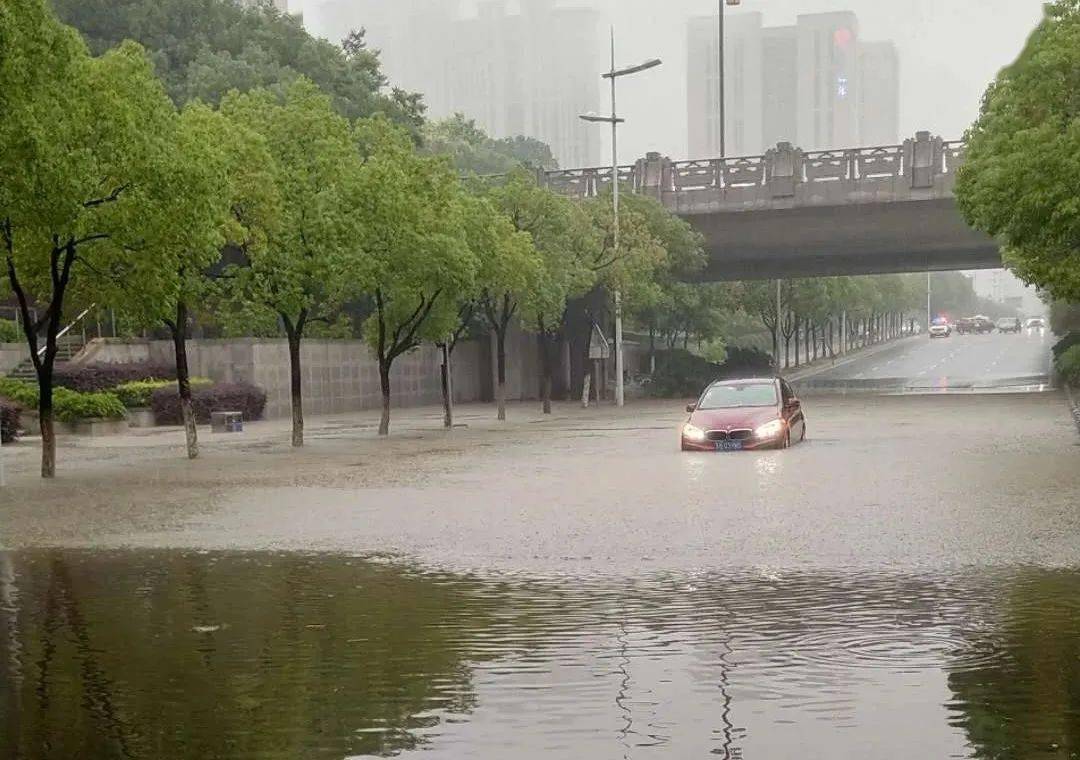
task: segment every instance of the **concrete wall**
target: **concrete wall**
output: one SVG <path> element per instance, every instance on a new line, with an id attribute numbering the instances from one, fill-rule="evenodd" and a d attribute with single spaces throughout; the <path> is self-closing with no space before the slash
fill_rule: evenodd
<path id="1" fill-rule="evenodd" d="M 327 414 L 374 409 L 382 405 L 377 361 L 364 341 L 306 340 L 302 344 L 302 379 L 306 413 Z M 290 414 L 290 370 L 287 341 L 280 339 L 244 339 L 208 340 L 196 339 L 188 342 L 189 367 L 192 375 L 206 377 L 219 382 L 249 382 L 265 389 L 268 396 L 266 417 L 284 417 Z M 437 347 L 427 345 L 395 360 L 392 371 L 392 402 L 397 408 L 441 403 L 441 357 Z M 486 339 L 459 343 L 453 355 L 455 401 L 463 403 L 490 400 L 494 383 L 493 345 Z M 513 327 L 507 339 L 508 373 L 508 398 L 516 401 L 538 398 L 540 363 L 536 338 Z M 79 360 L 112 363 L 148 360 L 166 362 L 175 360 L 171 341 L 102 341 L 96 341 Z"/>
<path id="2" fill-rule="evenodd" d="M 304 340 L 301 348 L 304 407 L 309 414 L 328 414 L 379 408 L 382 403 L 377 361 L 366 344 L 360 341 Z M 257 339 L 232 339 L 228 340 L 192 340 L 188 346 L 189 365 L 192 375 L 208 377 L 219 382 L 249 382 L 265 389 L 268 397 L 266 416 L 284 417 L 290 414 L 290 367 L 287 342 L 283 340 Z M 391 371 L 392 402 L 397 408 L 441 403 L 440 356 L 435 346 L 426 345 L 396 360 Z M 461 403 L 481 400 L 480 355 L 482 347 L 476 342 L 459 345 L 454 355 L 454 398 Z M 173 358 L 172 344 L 164 340 L 150 343 L 151 359 L 168 361 Z"/>
<path id="3" fill-rule="evenodd" d="M 6 374 L 15 368 L 24 360 L 29 357 L 29 351 L 26 345 L 21 343 L 0 343 L 0 375 Z"/>
<path id="4" fill-rule="evenodd" d="M 129 363 L 144 362 L 150 359 L 149 341 L 138 339 L 96 338 L 89 341 L 76 358 L 78 364 L 99 363 Z M 170 352 L 169 361 L 173 359 Z"/>

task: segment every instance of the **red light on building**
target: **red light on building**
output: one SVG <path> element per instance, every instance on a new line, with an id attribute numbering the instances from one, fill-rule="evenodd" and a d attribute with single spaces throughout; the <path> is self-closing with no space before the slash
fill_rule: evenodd
<path id="1" fill-rule="evenodd" d="M 834 45 L 842 50 L 848 48 L 853 40 L 854 35 L 850 29 L 846 27 L 840 27 L 834 31 Z"/>

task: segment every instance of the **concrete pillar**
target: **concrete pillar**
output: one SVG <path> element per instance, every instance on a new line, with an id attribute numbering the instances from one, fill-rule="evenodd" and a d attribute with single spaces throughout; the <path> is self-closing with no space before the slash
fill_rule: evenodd
<path id="1" fill-rule="evenodd" d="M 943 140 L 939 137 L 933 137 L 929 131 L 919 131 L 913 139 L 906 139 L 904 145 L 905 171 L 909 179 L 911 188 L 933 188 L 936 179 L 943 171 L 942 161 L 943 151 Z"/>
<path id="2" fill-rule="evenodd" d="M 664 192 L 673 190 L 671 160 L 656 152 L 649 152 L 644 159 L 639 159 L 635 165 L 635 185 L 639 192 L 662 201 Z"/>
<path id="3" fill-rule="evenodd" d="M 765 179 L 771 196 L 775 198 L 786 197 L 791 197 L 795 195 L 796 187 L 802 180 L 802 166 L 803 154 L 801 149 L 795 148 L 790 142 L 779 142 L 775 148 L 771 148 L 765 155 Z"/>

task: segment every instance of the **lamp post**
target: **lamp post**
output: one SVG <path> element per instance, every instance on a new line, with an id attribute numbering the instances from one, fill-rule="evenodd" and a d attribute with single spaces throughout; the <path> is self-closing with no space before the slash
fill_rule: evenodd
<path id="1" fill-rule="evenodd" d="M 719 149 L 721 158 L 726 158 L 726 108 L 725 55 L 725 6 L 737 7 L 741 4 L 741 0 L 718 0 L 719 12 L 718 60 L 719 88 Z"/>
<path id="2" fill-rule="evenodd" d="M 621 69 L 616 69 L 614 31 L 612 27 L 611 36 L 611 70 L 602 74 L 602 78 L 611 80 L 611 116 L 591 114 L 581 115 L 582 120 L 592 123 L 607 123 L 611 125 L 612 133 L 612 170 L 613 206 L 613 253 L 617 258 L 619 247 L 619 188 L 617 134 L 618 125 L 626 120 L 617 116 L 616 103 L 616 82 L 618 78 L 638 73 L 661 65 L 660 59 L 651 59 L 643 63 Z M 615 399 L 617 407 L 621 407 L 625 404 L 624 385 L 624 375 L 623 333 L 621 293 L 617 287 L 614 293 L 615 311 L 615 362 L 616 384 Z"/>

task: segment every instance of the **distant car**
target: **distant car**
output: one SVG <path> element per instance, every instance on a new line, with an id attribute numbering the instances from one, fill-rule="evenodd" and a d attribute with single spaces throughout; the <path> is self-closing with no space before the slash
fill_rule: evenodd
<path id="1" fill-rule="evenodd" d="M 690 416 L 681 431 L 681 446 L 683 451 L 732 451 L 771 448 L 785 448 L 806 438 L 806 423 L 802 405 L 789 384 L 781 378 L 773 377 L 714 382 L 707 387 L 696 403 L 686 406 Z"/>
<path id="2" fill-rule="evenodd" d="M 963 332 L 968 332 L 978 334 L 988 334 L 993 332 L 995 328 L 995 323 L 988 317 L 980 315 L 976 315 L 967 319 L 967 329 Z"/>
<path id="3" fill-rule="evenodd" d="M 961 318 L 956 321 L 955 325 L 955 329 L 958 334 L 966 334 L 974 331 L 974 318 Z"/>
<path id="4" fill-rule="evenodd" d="M 1019 318 L 1002 318 L 997 321 L 996 326 L 997 331 L 1001 333 L 1020 333 L 1022 328 L 1021 322 Z"/>
<path id="5" fill-rule="evenodd" d="M 952 330 L 951 326 L 947 323 L 938 323 L 930 326 L 929 331 L 929 336 L 931 339 L 936 338 L 947 338 L 951 336 Z"/>
<path id="6" fill-rule="evenodd" d="M 1040 318 L 1032 318 L 1027 320 L 1026 327 L 1029 329 L 1045 329 L 1046 323 L 1044 319 Z"/>

